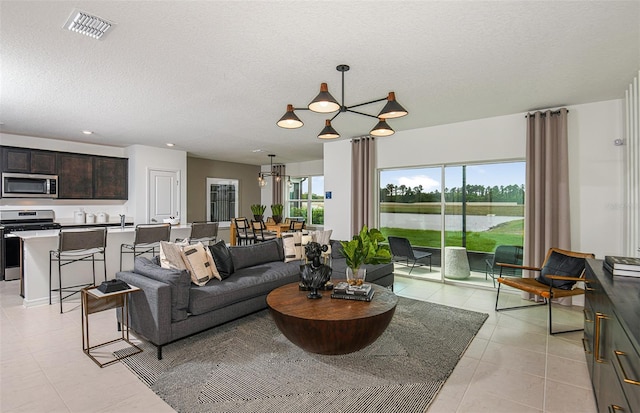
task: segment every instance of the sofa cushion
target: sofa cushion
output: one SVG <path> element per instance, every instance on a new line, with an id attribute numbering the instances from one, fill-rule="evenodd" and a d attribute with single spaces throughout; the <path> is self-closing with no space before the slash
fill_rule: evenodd
<path id="1" fill-rule="evenodd" d="M 210 282 L 202 287 L 192 287 L 189 299 L 189 312 L 194 315 L 203 314 L 238 302 L 265 295 L 280 286 L 298 281 L 300 271 L 298 263 L 285 263 L 281 261 L 273 261 L 237 270 L 229 277 L 221 282 Z M 230 248 L 231 252 L 236 248 Z"/>
<path id="2" fill-rule="evenodd" d="M 171 291 L 171 318 L 173 323 L 187 318 L 187 311 L 189 304 L 189 295 L 191 283 L 190 275 L 187 270 L 169 269 L 163 268 L 144 257 L 136 257 L 134 261 L 134 273 L 144 276 L 148 278 L 168 284 Z"/>
<path id="3" fill-rule="evenodd" d="M 334 259 L 338 258 L 336 259 L 344 258 L 344 255 L 342 255 L 343 248 L 341 242 L 342 241 L 334 240 L 330 240 L 331 250 L 331 257 Z"/>
<path id="4" fill-rule="evenodd" d="M 267 241 L 245 246 L 238 246 L 230 247 L 229 251 L 232 258 L 234 270 L 236 272 L 241 269 L 275 261 L 281 261 L 280 243 L 275 240 Z"/>
<path id="5" fill-rule="evenodd" d="M 190 272 L 192 282 L 199 286 L 205 285 L 210 279 L 214 278 L 221 279 L 210 251 L 200 242 L 193 245 L 188 245 L 182 248 L 182 254 L 184 262 Z"/>
<path id="6" fill-rule="evenodd" d="M 388 275 L 393 274 L 394 268 L 393 263 L 389 263 L 385 264 L 365 264 L 360 268 L 365 268 L 367 271 L 365 281 L 366 282 L 376 283 L 376 281 L 387 276 Z M 332 261 L 332 280 L 342 279 L 346 279 L 346 258 L 334 258 Z"/>
<path id="7" fill-rule="evenodd" d="M 159 255 L 160 265 L 162 268 L 183 270 L 188 269 L 183 259 L 182 252 L 182 248 L 189 243 L 173 243 L 165 241 L 160 241 L 160 253 Z"/>
<path id="8" fill-rule="evenodd" d="M 223 240 L 217 243 L 208 247 L 212 255 L 217 269 L 222 279 L 224 279 L 231 275 L 234 271 L 233 262 L 229 249 L 226 244 L 227 243 Z"/>

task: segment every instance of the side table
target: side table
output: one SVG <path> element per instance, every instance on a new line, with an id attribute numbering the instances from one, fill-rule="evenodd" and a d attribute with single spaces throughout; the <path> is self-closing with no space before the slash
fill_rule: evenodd
<path id="1" fill-rule="evenodd" d="M 451 279 L 465 279 L 470 277 L 470 268 L 467 255 L 467 251 L 465 247 L 449 247 L 445 247 L 445 270 L 444 277 Z"/>
<path id="2" fill-rule="evenodd" d="M 139 291 L 141 289 L 132 285 L 129 289 L 106 294 L 101 292 L 95 285 L 81 289 L 82 344 L 84 353 L 102 368 L 132 355 L 142 352 L 142 349 L 129 340 L 129 324 L 128 301 L 129 294 Z M 120 329 L 121 333 L 119 338 L 91 346 L 89 342 L 89 315 L 102 311 L 120 308 L 122 324 Z M 127 343 L 131 350 L 120 356 L 114 355 L 114 358 L 109 361 L 102 363 L 92 354 L 92 350 L 112 344 L 121 341 Z"/>

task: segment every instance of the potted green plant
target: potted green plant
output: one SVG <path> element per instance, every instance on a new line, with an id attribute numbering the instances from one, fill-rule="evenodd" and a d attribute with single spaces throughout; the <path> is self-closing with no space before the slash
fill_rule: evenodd
<path id="1" fill-rule="evenodd" d="M 281 204 L 272 204 L 271 207 L 272 213 L 272 217 L 276 224 L 279 224 L 282 220 L 282 215 L 284 206 Z"/>
<path id="2" fill-rule="evenodd" d="M 361 285 L 364 281 L 366 274 L 366 270 L 360 267 L 364 264 L 377 264 L 390 263 L 392 256 L 388 246 L 380 243 L 386 239 L 379 230 L 374 228 L 369 229 L 365 224 L 359 234 L 353 236 L 352 241 L 341 241 L 342 248 L 341 253 L 346 258 L 347 272 L 347 279 L 350 284 Z"/>
<path id="3" fill-rule="evenodd" d="M 265 205 L 256 204 L 252 204 L 250 208 L 254 217 L 254 220 L 258 221 L 262 221 L 264 216 L 264 213 L 266 209 Z"/>

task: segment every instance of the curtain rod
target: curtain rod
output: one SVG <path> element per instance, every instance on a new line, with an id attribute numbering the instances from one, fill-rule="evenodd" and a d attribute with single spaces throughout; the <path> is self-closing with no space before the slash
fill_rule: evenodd
<path id="1" fill-rule="evenodd" d="M 537 111 L 535 112 L 526 114 L 525 117 L 526 118 L 536 113 L 536 112 L 541 112 L 541 116 L 543 116 L 543 117 L 547 115 L 548 114 L 542 111 Z M 552 115 L 555 115 L 560 114 L 561 110 L 561 109 L 559 110 L 554 111 L 550 111 L 551 116 Z M 567 113 L 569 113 L 569 110 L 566 110 Z"/>

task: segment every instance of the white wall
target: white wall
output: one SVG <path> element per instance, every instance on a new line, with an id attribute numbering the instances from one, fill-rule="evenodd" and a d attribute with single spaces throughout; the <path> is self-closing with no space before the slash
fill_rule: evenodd
<path id="1" fill-rule="evenodd" d="M 325 192 L 332 192 L 332 198 L 324 201 L 325 214 L 324 217 L 324 229 L 332 229 L 332 239 L 347 240 L 351 238 L 352 234 L 350 233 L 351 223 L 351 143 L 347 140 L 324 143 L 324 171 Z"/>
<path id="2" fill-rule="evenodd" d="M 613 100 L 569 107 L 570 188 L 572 211 L 572 249 L 596 253 L 597 257 L 622 252 L 623 199 L 622 164 L 624 147 L 614 147 L 613 140 L 622 134 L 622 100 Z M 526 154 L 526 121 L 523 113 L 399 132 L 390 137 L 377 139 L 377 169 L 475 162 L 488 162 L 504 160 L 524 159 Z M 351 146 L 348 140 L 325 143 L 324 150 L 325 190 L 333 192 L 333 199 L 325 202 L 325 228 L 334 229 L 334 238 L 345 239 L 350 238 L 350 190 Z"/>
<path id="3" fill-rule="evenodd" d="M 186 223 L 186 152 L 182 151 L 134 145 L 127 148 L 123 148 L 108 146 L 8 134 L 0 134 L 0 145 L 22 147 L 47 150 L 129 158 L 129 200 L 69 200 L 47 199 L 0 199 L 0 209 L 28 208 L 33 209 L 52 209 L 55 213 L 57 222 L 73 222 L 73 212 L 80 209 L 91 213 L 106 212 L 112 222 L 119 222 L 119 214 L 125 214 L 128 220 L 136 223 L 145 223 L 147 219 L 146 203 L 147 185 L 146 179 L 148 168 L 165 169 L 176 169 L 181 171 L 183 183 L 181 197 L 183 216 L 182 224 Z"/>

